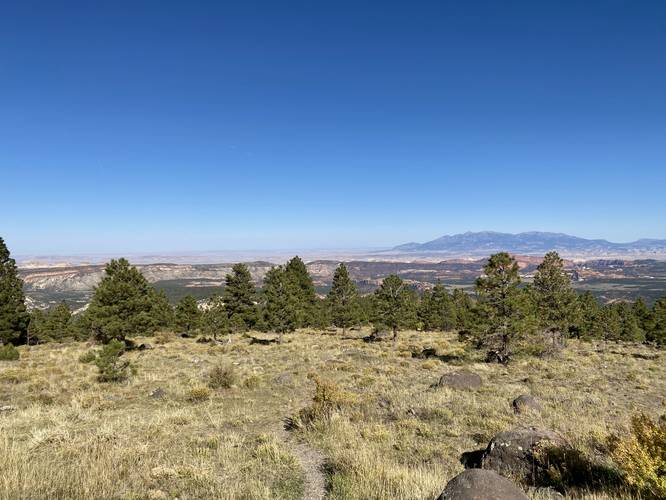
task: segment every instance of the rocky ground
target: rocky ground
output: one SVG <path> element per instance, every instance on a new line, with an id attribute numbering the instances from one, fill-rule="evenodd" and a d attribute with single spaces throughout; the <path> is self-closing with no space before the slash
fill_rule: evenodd
<path id="1" fill-rule="evenodd" d="M 365 343 L 360 339 L 369 332 L 353 332 L 346 336 L 302 331 L 285 337 L 285 344 L 258 343 L 246 336 L 236 336 L 230 343 L 204 344 L 167 335 L 143 339 L 152 349 L 126 353 L 137 369 L 129 381 L 115 384 L 97 383 L 95 366 L 78 361 L 92 347 L 83 343 L 21 347 L 21 360 L 0 363 L 0 498 L 128 498 L 228 498 L 435 499 L 451 480 L 468 467 L 484 467 L 489 473 L 468 472 L 446 488 L 450 492 L 473 481 L 494 485 L 495 491 L 517 485 L 531 498 L 557 498 L 555 490 L 529 488 L 549 480 L 572 498 L 603 499 L 632 497 L 612 481 L 613 464 L 607 457 L 606 440 L 610 433 L 625 432 L 630 415 L 640 410 L 652 416 L 662 414 L 666 388 L 664 354 L 643 346 L 572 342 L 557 358 L 520 358 L 508 366 L 482 363 L 480 355 L 459 343 L 453 334 L 402 332 L 398 342 Z M 546 439 L 576 450 L 578 482 L 550 475 L 548 464 L 532 445 Z M 210 374 L 215 367 L 223 367 L 224 384 L 210 384 Z M 496 471 L 512 478 L 509 486 L 503 483 L 489 472 Z M 608 478 L 608 482 L 590 480 L 585 471 L 597 478 Z"/>

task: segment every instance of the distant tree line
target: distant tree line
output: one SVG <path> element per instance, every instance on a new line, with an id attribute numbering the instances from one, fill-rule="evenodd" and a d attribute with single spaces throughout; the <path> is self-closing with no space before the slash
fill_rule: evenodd
<path id="1" fill-rule="evenodd" d="M 601 304 L 588 292 L 581 294 L 574 291 L 557 252 L 548 253 L 538 267 L 532 284 L 521 283 L 517 261 L 505 251 L 491 256 L 476 282 L 473 296 L 460 289 L 449 291 L 441 282 L 420 294 L 397 275 L 387 276 L 373 294 L 360 295 L 343 262 L 336 269 L 330 290 L 324 298 L 318 296 L 312 279 L 303 260 L 296 256 L 283 265 L 274 267 L 265 275 L 262 288 L 257 289 L 246 265 L 237 263 L 226 277 L 223 292 L 199 304 L 191 295 L 185 297 L 173 308 L 164 293 L 156 290 L 125 258 L 109 262 L 87 308 L 74 316 L 64 302 L 48 310 L 27 311 L 20 278 L 4 242 L 0 238 L 0 344 L 92 339 L 106 344 L 113 340 L 123 342 L 132 337 L 150 335 L 158 331 L 171 329 L 185 335 L 206 335 L 214 338 L 250 330 L 273 332 L 282 340 L 283 336 L 300 328 L 323 329 L 338 327 L 344 335 L 350 328 L 371 324 L 375 331 L 385 331 L 396 339 L 400 330 L 454 331 L 502 362 L 517 349 L 556 346 L 568 338 L 642 342 L 666 345 L 666 296 L 649 308 L 643 300 Z"/>

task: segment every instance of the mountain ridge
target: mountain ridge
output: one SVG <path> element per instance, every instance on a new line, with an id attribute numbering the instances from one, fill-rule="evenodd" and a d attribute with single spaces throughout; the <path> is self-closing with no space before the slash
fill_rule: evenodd
<path id="1" fill-rule="evenodd" d="M 411 242 L 393 247 L 390 251 L 410 253 L 426 253 L 430 252 L 454 255 L 484 255 L 495 252 L 502 251 L 527 255 L 538 255 L 554 250 L 566 255 L 656 255 L 666 254 L 666 239 L 644 238 L 630 242 L 622 243 L 617 243 L 602 239 L 588 239 L 563 233 L 536 231 L 532 231 L 517 233 L 505 233 L 493 231 L 469 232 L 450 235 L 445 235 L 424 243 Z"/>

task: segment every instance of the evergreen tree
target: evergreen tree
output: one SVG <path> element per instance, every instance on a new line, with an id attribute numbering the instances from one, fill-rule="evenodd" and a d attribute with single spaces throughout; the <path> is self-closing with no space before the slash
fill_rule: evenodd
<path id="1" fill-rule="evenodd" d="M 245 264 L 239 263 L 232 266 L 232 273 L 227 275 L 225 280 L 226 284 L 223 294 L 223 299 L 225 306 L 230 318 L 235 317 L 234 321 L 238 327 L 241 319 L 246 328 L 254 328 L 257 321 L 256 292 L 249 269 Z"/>
<path id="2" fill-rule="evenodd" d="M 342 328 L 343 334 L 345 334 L 347 329 L 359 320 L 359 313 L 358 292 L 355 284 L 351 279 L 345 264 L 341 263 L 337 268 L 334 274 L 331 291 L 328 294 L 327 299 L 330 310 L 332 323 L 338 328 Z"/>
<path id="3" fill-rule="evenodd" d="M 624 341 L 634 341 L 641 342 L 645 340 L 645 333 L 641 327 L 640 323 L 633 310 L 633 305 L 626 302 L 615 303 L 620 319 L 620 331 L 619 338 Z"/>
<path id="4" fill-rule="evenodd" d="M 567 334 L 571 327 L 575 314 L 574 310 L 577 305 L 577 296 L 572 288 L 569 276 L 564 272 L 564 263 L 557 252 L 550 252 L 545 255 L 544 259 L 537 269 L 532 287 L 536 308 L 537 316 L 541 327 L 553 332 L 553 342 L 556 338 L 555 332 Z"/>
<path id="5" fill-rule="evenodd" d="M 640 297 L 633 303 L 632 310 L 638 322 L 639 326 L 646 335 L 651 326 L 652 320 L 652 313 L 650 309 L 646 304 L 642 297 Z"/>
<path id="6" fill-rule="evenodd" d="M 15 260 L 10 257 L 10 253 L 3 239 L 0 236 L 0 344 L 16 343 L 22 343 L 26 341 L 30 316 L 26 309 L 22 280 L 19 278 Z"/>
<path id="7" fill-rule="evenodd" d="M 400 328 L 413 325 L 416 318 L 415 295 L 397 275 L 392 274 L 385 278 L 379 288 L 375 291 L 374 298 L 374 322 L 379 325 L 385 326 L 391 330 L 393 334 L 393 341 L 397 340 L 397 333 Z"/>
<path id="8" fill-rule="evenodd" d="M 465 331 L 466 332 L 473 330 L 475 328 L 476 320 L 476 312 L 474 303 L 470 295 L 460 288 L 457 288 L 453 290 L 452 299 L 455 316 L 455 323 L 454 328 L 461 332 Z"/>
<path id="9" fill-rule="evenodd" d="M 76 337 L 76 332 L 72 320 L 72 313 L 66 303 L 62 302 L 45 313 L 38 309 L 32 310 L 30 323 L 28 331 L 29 337 L 29 343 L 40 343 L 53 341 L 57 342 L 61 342 L 67 339 L 71 339 Z"/>
<path id="10" fill-rule="evenodd" d="M 203 333 L 207 335 L 212 335 L 216 341 L 218 335 L 229 335 L 232 331 L 232 326 L 230 321 L 228 312 L 225 307 L 223 299 L 219 295 L 215 295 L 208 301 L 208 307 L 203 314 L 201 321 Z"/>
<path id="11" fill-rule="evenodd" d="M 531 329 L 533 320 L 530 316 L 530 306 L 527 293 L 523 293 L 520 289 L 519 267 L 515 259 L 505 252 L 501 252 L 491 256 L 484 269 L 484 276 L 478 278 L 476 282 L 476 288 L 479 299 L 478 303 L 481 321 L 478 326 L 478 342 L 479 346 L 489 347 L 496 352 L 500 360 L 506 360 L 510 354 L 510 347 L 514 340 Z"/>
<path id="12" fill-rule="evenodd" d="M 600 313 L 600 307 L 598 302 L 590 291 L 586 291 L 585 293 L 578 295 L 577 300 L 578 306 L 574 309 L 575 313 L 573 324 L 572 333 L 578 338 L 587 340 L 601 335 L 597 327 L 597 323 Z"/>
<path id="13" fill-rule="evenodd" d="M 296 256 L 286 263 L 284 268 L 285 280 L 289 293 L 293 298 L 293 306 L 295 310 L 296 317 L 295 322 L 295 328 L 300 328 L 308 326 L 313 326 L 313 320 L 315 313 L 316 300 L 317 298 L 313 281 L 307 270 L 306 265 L 300 257 Z"/>
<path id="14" fill-rule="evenodd" d="M 655 302 L 652 309 L 651 316 L 650 327 L 648 331 L 647 338 L 648 341 L 653 342 L 661 346 L 666 346 L 666 296 L 665 296 Z"/>
<path id="15" fill-rule="evenodd" d="M 86 325 L 95 337 L 100 341 L 106 343 L 113 339 L 124 341 L 127 337 L 152 334 L 159 328 L 164 320 L 163 300 L 142 274 L 125 259 L 121 258 L 117 260 L 112 260 L 106 265 L 104 277 L 95 289 L 93 297 L 86 313 Z"/>
<path id="16" fill-rule="evenodd" d="M 293 276 L 289 276 L 285 268 L 281 266 L 270 269 L 264 278 L 264 286 L 262 296 L 263 304 L 263 308 L 265 316 L 264 320 L 268 329 L 278 333 L 280 344 L 282 341 L 284 333 L 292 332 L 298 327 L 299 321 L 303 321 L 303 313 L 302 304 L 299 304 L 297 295 L 293 292 L 294 288 L 293 283 Z"/>
<path id="17" fill-rule="evenodd" d="M 196 299 L 192 295 L 187 295 L 180 300 L 175 309 L 175 325 L 182 331 L 189 333 L 199 328 L 201 323 L 202 313 L 198 306 Z"/>
<path id="18" fill-rule="evenodd" d="M 419 320 L 423 327 L 427 331 L 448 331 L 455 328 L 457 322 L 455 306 L 450 295 L 444 286 L 439 282 L 430 290 L 426 290 L 422 295 L 419 305 L 418 314 Z"/>
<path id="19" fill-rule="evenodd" d="M 158 328 L 169 328 L 173 327 L 175 319 L 175 314 L 174 309 L 171 305 L 164 290 L 157 290 L 153 289 L 155 293 L 152 296 L 152 315 L 156 322 Z"/>
<path id="20" fill-rule="evenodd" d="M 622 319 L 616 306 L 612 304 L 607 304 L 600 308 L 594 328 L 594 337 L 606 340 L 620 340 L 622 329 Z"/>

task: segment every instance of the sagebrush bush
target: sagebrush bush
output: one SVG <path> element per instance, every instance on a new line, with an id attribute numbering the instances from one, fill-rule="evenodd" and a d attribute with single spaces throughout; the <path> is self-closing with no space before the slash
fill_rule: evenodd
<path id="1" fill-rule="evenodd" d="M 119 340 L 113 339 L 98 352 L 94 362 L 99 371 L 98 380 L 101 382 L 117 382 L 125 380 L 128 378 L 131 366 L 129 361 L 120 359 L 125 351 L 125 344 Z"/>
<path id="2" fill-rule="evenodd" d="M 227 389 L 232 387 L 236 382 L 238 377 L 232 365 L 217 365 L 209 371 L 207 376 L 208 380 L 208 386 L 213 389 Z"/>
<path id="3" fill-rule="evenodd" d="M 289 426 L 295 428 L 306 427 L 316 422 L 329 420 L 333 414 L 351 405 L 357 401 L 356 395 L 342 389 L 334 382 L 320 379 L 317 375 L 309 377 L 314 380 L 316 386 L 314 398 L 311 405 L 300 410 L 298 414 L 290 420 Z"/>
<path id="4" fill-rule="evenodd" d="M 173 332 L 167 331 L 162 331 L 154 334 L 154 343 L 160 345 L 164 345 L 176 340 L 176 336 Z"/>
<path id="5" fill-rule="evenodd" d="M 623 438 L 614 435 L 610 441 L 611 455 L 624 474 L 625 481 L 645 498 L 666 498 L 666 421 L 663 416 L 659 422 L 653 421 L 649 416 L 642 414 L 634 416 L 631 421 L 631 434 Z"/>
<path id="6" fill-rule="evenodd" d="M 201 385 L 195 385 L 188 390 L 187 397 L 188 400 L 194 402 L 200 402 L 208 400 L 210 397 L 210 390 L 207 386 Z"/>
<path id="7" fill-rule="evenodd" d="M 20 359 L 20 354 L 18 350 L 10 343 L 6 344 L 7 345 L 0 346 L 0 360 L 8 361 L 12 361 Z"/>

